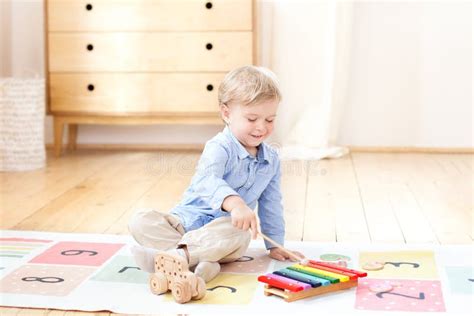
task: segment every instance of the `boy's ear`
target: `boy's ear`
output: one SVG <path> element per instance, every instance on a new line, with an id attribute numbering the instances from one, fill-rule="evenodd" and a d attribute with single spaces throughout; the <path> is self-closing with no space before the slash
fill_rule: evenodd
<path id="1" fill-rule="evenodd" d="M 227 104 L 221 103 L 220 106 L 220 110 L 222 119 L 228 124 L 229 122 L 229 108 Z"/>

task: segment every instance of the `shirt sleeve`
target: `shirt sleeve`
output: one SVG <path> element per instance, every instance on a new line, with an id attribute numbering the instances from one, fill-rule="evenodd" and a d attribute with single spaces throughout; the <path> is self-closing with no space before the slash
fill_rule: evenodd
<path id="1" fill-rule="evenodd" d="M 194 183 L 193 187 L 196 195 L 200 197 L 215 213 L 222 211 L 222 204 L 225 198 L 232 195 L 240 195 L 222 178 L 224 177 L 226 165 L 229 159 L 229 156 L 225 148 L 220 144 L 213 142 L 207 143 L 199 161 L 193 181 Z"/>
<path id="2" fill-rule="evenodd" d="M 283 211 L 282 198 L 280 187 L 281 172 L 280 169 L 280 162 L 277 158 L 276 163 L 276 172 L 258 200 L 258 212 L 260 220 L 261 231 L 266 235 L 281 245 L 284 245 L 285 228 L 285 224 Z M 272 244 L 265 240 L 266 250 L 275 247 Z"/>

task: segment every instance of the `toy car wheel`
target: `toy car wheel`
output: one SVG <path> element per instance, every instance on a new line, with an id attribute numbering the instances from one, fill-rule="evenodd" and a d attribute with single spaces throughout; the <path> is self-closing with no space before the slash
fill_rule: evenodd
<path id="1" fill-rule="evenodd" d="M 167 279 L 165 275 L 161 273 L 154 273 L 150 275 L 149 285 L 152 293 L 158 295 L 162 294 L 168 291 L 168 283 Z"/>
<path id="2" fill-rule="evenodd" d="M 172 294 L 174 298 L 177 303 L 185 303 L 191 300 L 191 297 L 192 293 L 190 283 L 186 280 L 176 280 L 172 286 Z"/>
<path id="3" fill-rule="evenodd" d="M 206 288 L 206 284 L 202 278 L 201 277 L 197 277 L 197 285 L 196 283 L 197 291 L 197 295 L 193 296 L 192 299 L 195 300 L 199 300 L 203 298 L 206 294 L 207 289 Z"/>

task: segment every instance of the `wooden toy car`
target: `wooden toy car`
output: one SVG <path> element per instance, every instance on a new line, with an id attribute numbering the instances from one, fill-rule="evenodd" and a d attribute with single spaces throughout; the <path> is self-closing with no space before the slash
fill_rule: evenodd
<path id="1" fill-rule="evenodd" d="M 155 257 L 154 263 L 155 267 L 155 272 L 151 274 L 149 282 L 152 293 L 159 295 L 164 293 L 170 290 L 174 298 L 177 303 L 185 303 L 190 301 L 191 299 L 196 300 L 202 299 L 206 293 L 206 286 L 204 280 L 193 273 L 189 270 L 188 264 L 185 259 L 178 255 L 174 255 L 164 252 L 160 252 Z"/>

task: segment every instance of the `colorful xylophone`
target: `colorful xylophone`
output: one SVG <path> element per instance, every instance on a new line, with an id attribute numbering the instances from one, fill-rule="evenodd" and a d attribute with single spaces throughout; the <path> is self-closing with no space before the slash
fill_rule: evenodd
<path id="1" fill-rule="evenodd" d="M 367 276 L 367 273 L 354 270 L 339 266 L 331 263 L 310 260 L 306 265 L 296 264 L 269 274 L 259 276 L 258 281 L 266 283 L 264 293 L 266 296 L 274 295 L 282 297 L 288 302 L 297 300 L 308 297 L 350 288 L 357 286 L 359 278 Z"/>

